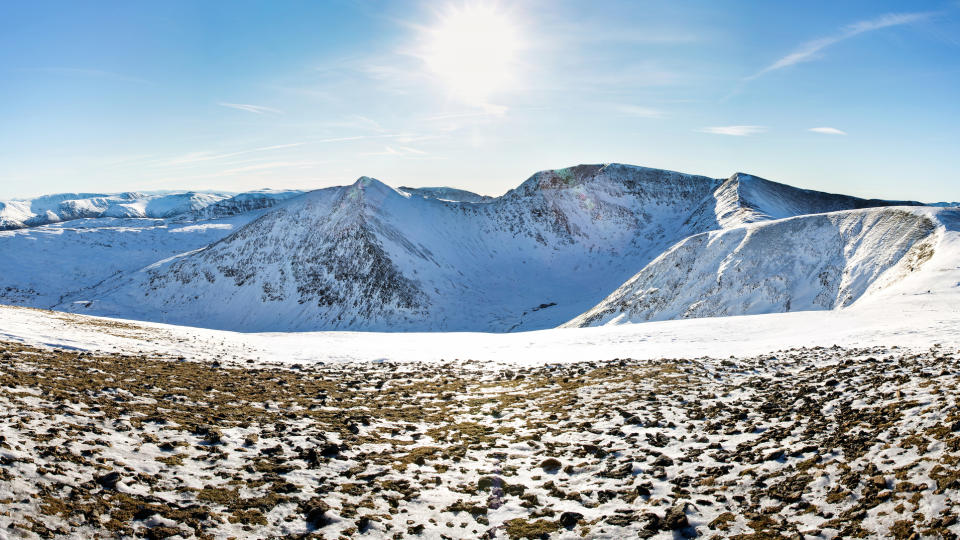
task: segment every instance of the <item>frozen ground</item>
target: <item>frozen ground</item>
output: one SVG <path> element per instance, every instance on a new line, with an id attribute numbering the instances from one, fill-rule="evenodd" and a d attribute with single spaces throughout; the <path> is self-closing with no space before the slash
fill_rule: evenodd
<path id="1" fill-rule="evenodd" d="M 261 363 L 362 362 L 370 361 L 429 362 L 472 359 L 501 363 L 536 364 L 627 358 L 643 359 L 760 354 L 784 348 L 807 346 L 867 346 L 892 344 L 923 349 L 935 343 L 952 346 L 960 345 L 960 301 L 948 302 L 940 295 L 932 294 L 888 299 L 884 302 L 849 309 L 656 322 L 591 328 L 567 328 L 510 334 L 461 333 L 369 333 L 347 332 L 274 333 L 240 333 L 91 317 L 0 305 L 0 339 L 92 351 L 153 352 L 196 359 L 251 360 Z"/>
<path id="2" fill-rule="evenodd" d="M 153 359 L 138 355 L 100 355 L 0 344 L 0 537 L 292 538 L 679 538 L 696 536 L 754 538 L 957 538 L 960 503 L 960 357 L 956 348 L 936 346 L 919 353 L 896 347 L 800 349 L 758 356 L 718 359 L 589 362 L 504 368 L 484 362 L 331 364 L 259 369 L 229 368 L 213 363 Z"/>
<path id="3" fill-rule="evenodd" d="M 300 538 L 595 538 L 654 537 L 831 538 L 855 536 L 957 538 L 960 506 L 960 313 L 958 269 L 949 258 L 933 258 L 925 276 L 938 276 L 927 293 L 905 280 L 868 302 L 844 309 L 549 330 L 514 334 L 317 332 L 249 334 L 99 318 L 19 307 L 0 306 L 0 537 Z"/>

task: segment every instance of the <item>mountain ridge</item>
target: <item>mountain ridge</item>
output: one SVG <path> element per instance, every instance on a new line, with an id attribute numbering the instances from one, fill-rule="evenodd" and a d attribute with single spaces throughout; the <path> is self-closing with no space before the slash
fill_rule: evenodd
<path id="1" fill-rule="evenodd" d="M 29 199 L 14 199 L 0 201 L 0 230 L 14 230 L 86 219 L 109 218 L 128 218 L 161 219 L 176 217 L 187 220 L 222 218 L 253 210 L 268 208 L 280 201 L 303 194 L 298 190 L 265 190 L 238 193 L 206 191 L 170 191 L 106 193 L 65 193 L 45 195 Z M 208 209 L 217 211 L 204 213 Z"/>
<path id="2" fill-rule="evenodd" d="M 150 320 L 159 318 L 175 323 L 245 331 L 317 330 L 321 329 L 450 331 L 454 330 L 515 331 L 558 326 L 589 310 L 671 246 L 693 235 L 750 223 L 772 221 L 776 216 L 897 203 L 804 190 L 738 172 L 727 180 L 613 163 L 585 165 L 537 172 L 512 190 L 482 203 L 443 198 L 439 190 L 417 193 L 414 188 L 394 188 L 371 177 L 361 177 L 351 185 L 312 191 L 284 202 L 253 221 L 210 245 L 161 265 L 115 277 L 101 286 L 67 298 L 57 309 Z"/>
<path id="3" fill-rule="evenodd" d="M 698 317 L 712 317 L 806 310 L 846 308 L 868 294 L 874 294 L 916 272 L 943 247 L 940 237 L 946 234 L 956 235 L 956 211 L 924 207 L 879 207 L 806 215 L 749 224 L 690 236 L 671 247 L 594 307 L 563 325 L 577 327 Z"/>

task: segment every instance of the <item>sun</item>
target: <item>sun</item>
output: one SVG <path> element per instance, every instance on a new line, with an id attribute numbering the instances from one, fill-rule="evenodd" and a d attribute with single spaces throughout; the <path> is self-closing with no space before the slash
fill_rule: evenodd
<path id="1" fill-rule="evenodd" d="M 508 11 L 494 4 L 469 3 L 457 6 L 450 6 L 440 14 L 435 26 L 423 29 L 421 56 L 429 71 L 453 97 L 472 105 L 491 106 L 490 101 L 496 94 L 510 88 L 517 76 L 519 54 L 524 45 L 521 32 Z"/>

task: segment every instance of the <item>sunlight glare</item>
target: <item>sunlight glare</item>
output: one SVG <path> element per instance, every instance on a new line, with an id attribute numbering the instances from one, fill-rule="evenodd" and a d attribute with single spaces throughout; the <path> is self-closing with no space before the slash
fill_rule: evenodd
<path id="1" fill-rule="evenodd" d="M 490 107 L 489 101 L 494 94 L 505 90 L 515 82 L 517 67 L 517 57 L 523 45 L 519 29 L 506 11 L 491 4 L 468 4 L 460 6 L 451 6 L 443 13 L 435 26 L 424 30 L 424 48 L 422 56 L 429 70 L 453 96 L 471 105 Z"/>

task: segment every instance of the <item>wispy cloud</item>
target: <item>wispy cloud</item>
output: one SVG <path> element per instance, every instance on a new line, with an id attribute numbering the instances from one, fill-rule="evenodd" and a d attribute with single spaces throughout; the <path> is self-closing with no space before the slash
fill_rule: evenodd
<path id="1" fill-rule="evenodd" d="M 360 140 L 372 138 L 378 138 L 381 136 L 372 136 L 363 135 L 359 136 L 354 136 L 336 137 L 330 138 L 320 139 L 314 142 L 321 143 L 326 143 L 343 142 Z"/>
<path id="2" fill-rule="evenodd" d="M 423 120 L 428 122 L 433 121 L 469 118 L 486 117 L 495 115 L 487 111 L 477 111 L 475 112 L 466 112 L 442 114 L 425 117 Z"/>
<path id="3" fill-rule="evenodd" d="M 262 114 L 266 113 L 277 114 L 283 114 L 283 111 L 269 107 L 250 104 L 244 104 L 221 102 L 218 105 L 239 110 L 250 112 L 256 114 Z"/>
<path id="4" fill-rule="evenodd" d="M 304 144 L 303 142 L 266 146 L 226 153 L 215 153 L 207 151 L 192 152 L 169 160 L 163 161 L 160 165 L 181 165 L 222 159 L 259 152 L 275 150 L 300 146 Z"/>
<path id="5" fill-rule="evenodd" d="M 835 135 L 847 135 L 847 132 L 831 127 L 815 127 L 807 129 L 809 131 L 822 134 Z"/>
<path id="6" fill-rule="evenodd" d="M 313 140 L 310 142 L 321 143 L 329 143 L 344 142 L 374 139 L 394 139 L 400 142 L 412 142 L 430 139 L 436 137 L 428 136 L 421 136 L 409 134 L 397 133 L 383 133 L 385 134 L 335 137 Z"/>
<path id="7" fill-rule="evenodd" d="M 734 125 L 732 126 L 721 126 L 705 127 L 695 130 L 704 133 L 733 136 L 747 136 L 762 133 L 768 129 L 764 126 L 752 125 Z"/>
<path id="8" fill-rule="evenodd" d="M 330 128 L 347 129 L 358 131 L 371 132 L 381 134 L 386 133 L 390 131 L 377 121 L 371 118 L 357 114 L 352 114 L 337 120 L 325 122 L 323 125 Z"/>
<path id="9" fill-rule="evenodd" d="M 777 60 L 763 69 L 747 78 L 747 80 L 755 79 L 767 73 L 819 58 L 821 52 L 831 46 L 864 33 L 891 27 L 913 23 L 926 19 L 934 14 L 930 12 L 918 12 L 916 13 L 897 13 L 887 14 L 873 19 L 856 22 L 843 28 L 838 34 L 813 40 L 802 45 L 795 51 Z"/>
<path id="10" fill-rule="evenodd" d="M 312 160 L 301 160 L 299 161 L 276 161 L 259 163 L 240 167 L 236 167 L 224 170 L 217 174 L 221 176 L 257 171 L 271 171 L 283 168 L 305 168 L 315 166 L 324 162 Z"/>
<path id="11" fill-rule="evenodd" d="M 622 105 L 617 107 L 618 111 L 624 115 L 642 118 L 662 118 L 666 115 L 663 111 L 656 109 L 647 107 L 631 105 Z"/>
<path id="12" fill-rule="evenodd" d="M 394 145 L 392 146 L 385 146 L 383 151 L 362 153 L 361 156 L 389 156 L 404 157 L 423 156 L 428 155 L 428 152 L 405 146 Z"/>
<path id="13" fill-rule="evenodd" d="M 407 154 L 426 155 L 428 154 L 428 152 L 407 146 L 396 146 L 400 151 Z"/>

